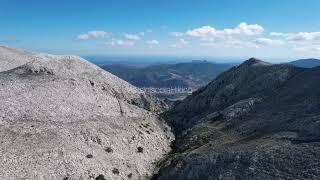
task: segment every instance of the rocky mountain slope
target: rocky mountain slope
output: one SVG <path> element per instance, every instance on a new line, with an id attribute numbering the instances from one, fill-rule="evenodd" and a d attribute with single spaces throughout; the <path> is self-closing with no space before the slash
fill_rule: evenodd
<path id="1" fill-rule="evenodd" d="M 160 112 L 167 108 L 165 104 L 152 97 L 145 94 L 126 82 L 88 62 L 78 57 L 70 56 L 57 56 L 24 52 L 0 46 L 0 53 L 0 179 L 144 179 L 152 175 L 155 169 L 155 164 L 170 151 L 170 144 L 173 139 L 170 129 L 159 117 L 156 112 Z"/>
<path id="2" fill-rule="evenodd" d="M 256 179 L 320 179 L 320 135 L 319 131 L 320 125 L 320 68 L 306 69 L 298 68 L 288 65 L 273 65 L 253 58 L 238 66 L 233 68 L 219 76 L 207 86 L 199 90 L 169 111 L 165 116 L 175 129 L 176 136 L 175 151 L 162 165 L 161 171 L 154 179 Z"/>
<path id="3" fill-rule="evenodd" d="M 197 62 L 183 63 L 171 64 L 167 64 L 151 65 L 146 67 L 140 68 L 114 64 L 115 65 L 108 65 L 100 66 L 104 69 L 129 82 L 134 85 L 138 87 L 147 87 L 166 88 L 179 87 L 194 88 L 198 88 L 205 85 L 216 77 L 216 76 L 232 67 L 232 64 L 219 64 L 202 61 Z"/>
<path id="4" fill-rule="evenodd" d="M 296 74 L 300 69 L 291 66 L 283 65 L 274 65 L 252 58 L 239 66 L 231 69 L 223 73 L 205 87 L 201 88 L 193 93 L 192 96 L 187 97 L 184 101 L 177 105 L 169 114 L 169 120 L 171 120 L 177 131 L 183 130 L 196 124 L 201 118 L 201 117 L 221 109 L 224 109 L 242 100 L 250 98 L 255 102 L 271 93 L 285 82 Z"/>

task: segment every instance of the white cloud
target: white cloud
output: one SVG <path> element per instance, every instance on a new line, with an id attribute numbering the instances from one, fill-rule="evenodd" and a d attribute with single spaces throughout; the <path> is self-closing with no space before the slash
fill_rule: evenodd
<path id="1" fill-rule="evenodd" d="M 177 37 L 180 37 L 184 35 L 184 33 L 178 32 L 170 32 L 169 35 Z"/>
<path id="2" fill-rule="evenodd" d="M 104 31 L 90 31 L 89 30 L 88 35 L 95 38 L 103 38 L 107 36 L 108 35 L 110 34 Z"/>
<path id="3" fill-rule="evenodd" d="M 282 37 L 280 36 L 285 37 L 292 35 L 292 33 L 288 33 L 278 32 L 270 32 L 270 36 L 277 36 Z"/>
<path id="4" fill-rule="evenodd" d="M 170 47 L 175 48 L 179 47 L 178 44 L 171 44 Z"/>
<path id="5" fill-rule="evenodd" d="M 139 35 L 133 34 L 126 34 L 124 35 L 126 39 L 135 41 L 136 40 L 140 40 L 140 39 Z"/>
<path id="6" fill-rule="evenodd" d="M 277 44 L 283 44 L 285 43 L 289 45 L 293 45 L 293 50 L 301 52 L 306 52 L 313 53 L 318 51 L 320 46 L 320 32 L 305 32 L 291 33 L 275 32 L 271 32 L 270 35 L 278 37 L 278 40 L 273 40 L 273 42 L 270 41 L 270 42 L 265 41 L 266 44 L 272 44 L 270 43 Z"/>
<path id="7" fill-rule="evenodd" d="M 203 40 L 209 40 L 211 41 L 217 38 L 226 38 L 237 35 L 249 36 L 258 35 L 263 33 L 264 29 L 263 27 L 257 24 L 248 24 L 244 22 L 242 22 L 236 27 L 232 29 L 228 29 L 218 30 L 213 27 L 209 26 L 202 26 L 202 27 L 187 31 L 186 34 L 190 36 L 199 38 Z"/>
<path id="8" fill-rule="evenodd" d="M 258 48 L 260 47 L 256 44 L 249 41 L 237 40 L 238 39 L 234 39 L 230 40 L 227 44 L 229 44 L 230 47 L 239 48 Z"/>
<path id="9" fill-rule="evenodd" d="M 117 46 L 132 46 L 136 44 L 132 41 L 117 39 L 112 39 L 111 42 L 105 44 L 108 44 L 106 45 Z"/>
<path id="10" fill-rule="evenodd" d="M 140 37 L 141 36 L 144 36 L 145 34 L 145 32 L 139 32 Z"/>
<path id="11" fill-rule="evenodd" d="M 104 31 L 89 31 L 89 32 L 82 34 L 78 35 L 77 39 L 82 40 L 87 40 L 93 38 L 104 38 L 112 34 Z"/>
<path id="12" fill-rule="evenodd" d="M 210 47 L 223 49 L 228 48 L 238 48 L 236 49 L 243 48 L 258 48 L 260 47 L 256 44 L 252 42 L 248 41 L 244 41 L 236 39 L 229 39 L 228 41 L 216 42 L 206 42 L 200 43 L 200 46 L 208 46 Z"/>
<path id="13" fill-rule="evenodd" d="M 233 33 L 235 34 L 252 35 L 257 35 L 261 34 L 264 30 L 265 29 L 261 26 L 257 24 L 248 24 L 244 22 L 242 23 L 240 23 L 237 28 L 233 29 Z"/>
<path id="14" fill-rule="evenodd" d="M 289 33 L 275 32 L 271 32 L 270 35 L 278 37 L 278 42 L 282 42 L 288 44 L 288 45 L 292 45 L 295 47 L 299 47 L 297 48 L 293 48 L 294 50 L 299 51 L 304 51 L 306 52 L 307 50 L 311 52 L 311 49 L 313 52 L 318 48 L 313 46 L 320 46 L 320 32 L 307 32 Z"/>
<path id="15" fill-rule="evenodd" d="M 203 38 L 216 35 L 216 31 L 213 27 L 209 26 L 202 26 L 202 27 L 191 30 L 189 30 L 185 33 L 188 35 L 194 37 L 199 37 Z"/>
<path id="16" fill-rule="evenodd" d="M 298 47 L 294 48 L 295 51 L 307 53 L 313 53 L 320 54 L 320 47 L 318 46 L 304 46 L 302 47 Z"/>
<path id="17" fill-rule="evenodd" d="M 285 33 L 277 32 L 270 32 L 270 36 L 283 36 L 284 34 Z"/>
<path id="18" fill-rule="evenodd" d="M 145 42 L 147 43 L 145 44 L 149 45 L 150 49 L 151 48 L 154 46 L 158 46 L 160 44 L 159 41 L 155 40 L 150 40 Z"/>
<path id="19" fill-rule="evenodd" d="M 79 35 L 78 35 L 77 39 L 82 40 L 88 40 L 90 38 L 88 34 L 81 34 Z"/>
<path id="20" fill-rule="evenodd" d="M 155 40 L 150 40 L 146 42 L 148 45 L 159 45 L 159 41 Z"/>
<path id="21" fill-rule="evenodd" d="M 257 38 L 259 39 L 255 39 L 253 42 L 258 45 L 268 46 L 272 46 L 275 45 L 275 46 L 279 45 L 283 45 L 284 43 L 284 41 L 280 40 L 271 39 L 267 38 Z"/>
<path id="22" fill-rule="evenodd" d="M 291 33 L 273 32 L 269 35 L 276 36 L 279 38 L 278 42 L 282 42 L 288 45 L 295 51 L 303 52 L 308 53 L 318 53 L 320 48 L 320 32 L 305 32 Z"/>
<path id="23" fill-rule="evenodd" d="M 177 48 L 181 48 L 186 45 L 190 43 L 189 42 L 182 38 L 180 38 L 178 43 L 176 44 L 171 44 L 170 47 Z"/>
<path id="24" fill-rule="evenodd" d="M 285 40 L 292 41 L 315 41 L 320 40 L 320 32 L 305 32 L 291 33 L 275 32 L 271 32 L 270 35 L 273 36 L 278 36 L 287 37 L 287 39 Z"/>
<path id="25" fill-rule="evenodd" d="M 290 35 L 287 39 L 289 41 L 320 41 L 320 32 L 301 32 L 294 34 Z"/>
<path id="26" fill-rule="evenodd" d="M 178 40 L 180 41 L 180 43 L 184 45 L 188 44 L 189 42 L 182 38 Z"/>
<path id="27" fill-rule="evenodd" d="M 147 29 L 146 32 L 148 33 L 152 33 L 154 31 L 151 29 Z"/>

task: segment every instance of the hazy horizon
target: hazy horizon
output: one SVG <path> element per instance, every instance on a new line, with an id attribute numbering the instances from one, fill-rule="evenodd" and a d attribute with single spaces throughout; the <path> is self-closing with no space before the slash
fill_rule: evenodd
<path id="1" fill-rule="evenodd" d="M 247 60 L 252 57 L 211 57 L 189 56 L 130 56 L 104 55 L 86 55 L 84 56 L 80 56 L 83 58 L 93 62 L 97 64 L 110 63 L 146 63 L 150 64 L 165 63 L 180 63 L 196 61 L 205 61 L 213 63 L 242 63 L 242 62 Z M 292 58 L 288 59 L 277 59 L 261 58 L 253 57 L 256 58 L 265 61 L 273 63 L 284 63 L 291 62 L 297 60 L 301 60 L 299 59 Z M 313 57 L 305 57 L 307 58 L 302 58 L 305 59 L 310 59 Z"/>
<path id="2" fill-rule="evenodd" d="M 145 0 L 135 1 L 118 0 L 104 1 L 94 0 L 89 3 L 85 1 L 46 1 L 32 0 L 28 1 L 8 0 L 1 0 L 0 5 L 0 21 L 3 28 L 0 29 L 0 44 L 29 51 L 57 54 L 68 54 L 86 56 L 155 57 L 177 57 L 206 58 L 226 60 L 230 59 L 242 61 L 250 57 L 254 57 L 273 62 L 277 62 L 308 58 L 320 58 L 320 24 L 318 20 L 320 16 L 318 9 L 320 1 L 316 0 L 304 1 L 298 0 L 266 1 L 260 0 L 252 1 L 248 0 L 234 1 L 201 0 L 195 2 L 178 0 L 173 2 L 167 0 L 154 2 Z"/>

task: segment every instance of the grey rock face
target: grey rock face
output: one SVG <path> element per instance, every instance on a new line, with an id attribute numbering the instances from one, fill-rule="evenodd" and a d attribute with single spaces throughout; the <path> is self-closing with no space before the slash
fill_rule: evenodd
<path id="1" fill-rule="evenodd" d="M 319 131 L 320 125 L 320 67 L 307 70 L 285 65 L 272 65 L 251 59 L 239 66 L 221 75 L 206 87 L 189 97 L 167 114 L 168 119 L 177 129 L 176 151 L 167 160 L 163 162 L 161 171 L 154 179 L 240 179 L 320 179 L 320 135 Z M 177 118 L 184 112 L 189 113 L 182 118 L 183 123 L 179 124 Z M 176 124 L 182 125 L 180 129 Z M 185 126 L 181 124 L 189 124 Z"/>
<path id="2" fill-rule="evenodd" d="M 155 169 L 155 163 L 166 155 L 170 150 L 170 143 L 174 138 L 168 126 L 153 111 L 160 111 L 166 108 L 165 104 L 141 92 L 133 86 L 111 74 L 78 57 L 70 56 L 56 56 L 23 52 L 4 47 L 0 47 L 0 114 L 0 179 L 93 179 L 97 178 L 114 179 L 144 179 L 152 175 Z M 138 147 L 143 148 L 143 152 L 138 152 Z M 143 104 L 132 103 L 136 101 L 145 103 Z"/>

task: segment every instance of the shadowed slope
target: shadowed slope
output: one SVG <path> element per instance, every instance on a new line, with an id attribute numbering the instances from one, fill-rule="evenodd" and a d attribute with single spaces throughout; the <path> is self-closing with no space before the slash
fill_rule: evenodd
<path id="1" fill-rule="evenodd" d="M 176 107 L 168 117 L 179 117 L 183 106 L 188 106 L 188 114 L 183 121 L 181 130 L 177 125 L 177 134 L 176 151 L 165 161 L 159 174 L 153 179 L 260 179 L 319 179 L 320 175 L 319 165 L 320 161 L 320 136 L 319 131 L 320 113 L 320 69 L 316 68 L 308 70 L 296 68 L 285 65 L 252 66 L 248 61 L 220 76 L 206 87 L 188 98 Z M 193 103 L 207 101 L 207 108 L 201 106 L 202 110 Z M 227 92 L 226 98 L 219 98 Z M 177 124 L 179 120 L 169 119 Z M 190 114 L 195 108 L 196 114 Z M 233 88 L 227 88 L 231 83 Z M 182 126 L 188 122 L 188 126 Z"/>

